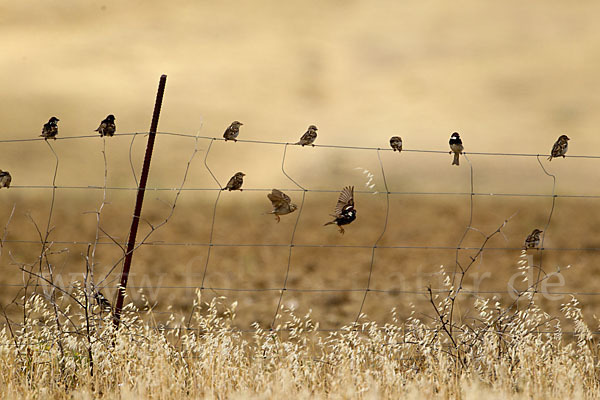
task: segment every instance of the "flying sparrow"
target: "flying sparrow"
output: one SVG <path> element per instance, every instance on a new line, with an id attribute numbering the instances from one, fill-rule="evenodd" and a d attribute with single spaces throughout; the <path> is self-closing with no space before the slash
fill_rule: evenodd
<path id="1" fill-rule="evenodd" d="M 243 183 L 243 178 L 245 174 L 241 172 L 237 172 L 233 177 L 231 177 L 227 184 L 225 188 L 221 189 L 223 190 L 227 190 L 231 191 L 234 190 L 238 190 L 242 191 L 241 187 Z"/>
<path id="2" fill-rule="evenodd" d="M 342 226 L 343 225 L 349 224 L 356 219 L 356 211 L 354 207 L 354 186 L 348 186 L 343 189 L 340 194 L 335 209 L 335 214 L 330 215 L 335 218 L 333 221 L 328 222 L 324 224 L 324 226 L 332 224 L 336 224 L 338 227 L 341 234 L 344 234 L 344 230 Z"/>
<path id="3" fill-rule="evenodd" d="M 280 215 L 285 215 L 293 212 L 297 210 L 297 206 L 293 203 L 291 203 L 291 198 L 279 190 L 275 189 L 272 189 L 272 193 L 266 195 L 272 203 L 273 209 L 269 214 L 274 214 L 278 223 L 280 222 Z"/>
<path id="4" fill-rule="evenodd" d="M 4 187 L 9 188 L 12 180 L 12 178 L 9 172 L 0 170 L 0 188 Z"/>
<path id="5" fill-rule="evenodd" d="M 530 235 L 528 235 L 524 243 L 524 247 L 522 247 L 526 250 L 532 248 L 536 248 L 539 246 L 540 242 L 540 235 L 543 231 L 539 230 L 538 228 L 534 229 Z"/>
<path id="6" fill-rule="evenodd" d="M 453 151 L 454 153 L 454 158 L 452 164 L 453 165 L 459 165 L 459 155 L 463 153 L 464 148 L 458 132 L 454 132 L 451 136 L 449 143 L 451 150 L 450 155 Z"/>
<path id="7" fill-rule="evenodd" d="M 46 139 L 51 138 L 56 139 L 56 137 L 58 133 L 58 127 L 57 123 L 59 119 L 55 117 L 51 117 L 48 122 L 43 125 L 42 133 L 40 136 L 45 138 Z"/>
<path id="8" fill-rule="evenodd" d="M 552 158 L 556 158 L 561 156 L 564 158 L 568 148 L 568 141 L 571 139 L 565 135 L 561 135 L 558 139 L 554 144 L 551 151 L 551 155 L 547 158 L 550 162 Z"/>
<path id="9" fill-rule="evenodd" d="M 98 291 L 93 294 L 98 306 L 103 310 L 108 311 L 110 311 L 112 307 L 110 303 L 106 297 L 99 291 Z"/>
<path id="10" fill-rule="evenodd" d="M 305 133 L 301 137 L 299 142 L 295 143 L 296 145 L 300 145 L 304 147 L 306 145 L 312 145 L 314 148 L 314 144 L 313 144 L 317 137 L 317 132 L 318 128 L 314 125 L 310 125 Z"/>
<path id="11" fill-rule="evenodd" d="M 390 145 L 394 152 L 395 151 L 401 152 L 402 150 L 402 141 L 401 137 L 397 136 L 392 136 L 390 139 Z"/>
<path id="12" fill-rule="evenodd" d="M 95 131 L 99 133 L 101 137 L 108 136 L 114 136 L 116 129 L 115 119 L 114 115 L 110 114 L 103 120 L 102 121 L 99 126 Z"/>
<path id="13" fill-rule="evenodd" d="M 226 129 L 223 136 L 225 139 L 225 141 L 230 140 L 237 141 L 236 137 L 237 138 L 239 134 L 239 127 L 243 125 L 241 122 L 237 121 L 233 121 L 230 126 Z"/>

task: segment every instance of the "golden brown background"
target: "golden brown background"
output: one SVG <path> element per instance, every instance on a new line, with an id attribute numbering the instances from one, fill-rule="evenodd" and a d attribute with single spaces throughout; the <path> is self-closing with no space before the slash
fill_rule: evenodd
<path id="1" fill-rule="evenodd" d="M 108 112 L 116 115 L 119 133 L 147 131 L 159 75 L 169 75 L 159 130 L 218 137 L 234 118 L 244 122 L 241 138 L 293 142 L 313 123 L 319 127 L 318 143 L 384 147 L 391 135 L 402 135 L 406 149 L 446 150 L 450 132 L 460 131 L 467 151 L 546 154 L 560 133 L 571 136 L 569 154 L 600 155 L 598 127 L 600 51 L 599 4 L 591 1 L 482 2 L 478 1 L 338 1 L 287 3 L 272 1 L 213 2 L 103 1 L 0 2 L 1 139 L 34 138 L 52 114 L 60 118 L 60 137 L 91 134 Z M 497 237 L 489 246 L 514 248 L 487 252 L 474 274 L 493 274 L 483 280 L 481 290 L 506 290 L 506 281 L 515 271 L 523 238 L 535 227 L 544 227 L 550 211 L 551 197 L 475 197 L 474 226 L 487 233 L 516 212 L 502 237 Z M 12 172 L 14 188 L 1 191 L 2 224 L 16 205 L 7 240 L 37 240 L 35 229 L 26 214 L 45 227 L 51 191 L 18 186 L 51 185 L 55 161 L 45 142 L 2 143 L 2 168 Z M 456 246 L 468 222 L 468 196 L 396 195 L 392 196 L 389 226 L 381 244 L 392 246 Z M 205 264 L 206 246 L 145 246 L 134 258 L 132 285 L 189 286 L 187 290 L 163 288 L 150 295 L 162 311 L 169 305 L 186 310 Z M 376 190 L 384 190 L 375 151 L 289 148 L 286 171 L 309 189 L 339 189 L 349 183 L 364 191 L 365 177 L 357 167 L 375 172 Z M 337 197 L 335 193 L 308 193 L 298 228 L 296 243 L 372 245 L 382 231 L 386 197 L 364 193 L 357 196 L 358 219 L 341 238 L 332 227 L 322 228 Z M 290 288 L 363 289 L 366 283 L 372 249 L 298 249 L 293 252 Z M 296 214 L 277 225 L 261 213 L 269 210 L 264 191 L 224 194 L 217 210 L 215 243 L 288 243 Z M 279 288 L 283 284 L 288 248 L 214 248 L 207 279 L 212 287 Z M 469 192 L 469 169 L 464 160 L 460 168 L 450 167 L 450 155 L 409 153 L 395 154 L 385 151 L 382 157 L 391 191 Z M 222 185 L 236 170 L 247 172 L 247 189 L 296 188 L 280 173 L 282 146 L 216 142 L 208 159 Z M 427 283 L 440 284 L 430 274 L 454 263 L 454 250 L 377 249 L 372 286 L 384 289 L 423 290 Z M 552 193 L 552 182 L 534 158 L 472 155 L 476 193 Z M 599 248 L 597 199 L 559 198 L 545 243 L 547 248 Z M 102 197 L 100 190 L 58 189 L 51 239 L 58 241 L 91 241 L 95 234 L 95 215 L 83 213 L 98 208 Z M 189 191 L 182 194 L 173 219 L 151 239 L 182 243 L 207 243 L 215 192 Z M 67 186 L 103 185 L 102 140 L 53 141 L 60 163 L 56 184 Z M 312 308 L 323 325 L 335 326 L 353 320 L 363 293 L 285 294 L 284 299 L 304 311 Z M 149 186 L 172 188 L 179 186 L 194 140 L 159 136 Z M 549 272 L 572 263 L 561 291 L 596 291 L 597 251 L 549 251 L 545 261 Z M 598 194 L 598 160 L 569 158 L 544 164 L 557 178 L 557 194 Z M 268 323 L 277 301 L 278 292 L 209 292 L 238 300 L 241 326 L 255 320 Z M 102 225 L 121 242 L 126 239 L 135 191 L 109 191 Z M 135 187 L 128 158 L 130 136 L 107 139 L 108 187 Z M 6 242 L 1 257 L 2 283 L 18 284 L 22 278 L 17 264 L 35 262 L 40 246 Z M 422 295 L 369 295 L 366 312 L 381 319 L 393 305 L 407 311 L 408 302 L 427 305 Z M 70 249 L 52 257 L 66 282 L 71 272 L 82 272 L 84 246 L 57 244 L 52 249 Z M 201 140 L 186 183 L 187 188 L 216 188 L 202 162 L 209 141 Z M 170 211 L 160 200 L 173 201 L 173 192 L 149 192 L 144 210 L 146 218 L 157 223 Z M 120 252 L 116 246 L 103 245 L 98 252 L 97 276 L 108 270 Z M 138 170 L 143 156 L 144 139 L 136 139 L 132 160 Z M 477 246 L 481 235 L 472 231 L 465 244 Z M 9 286 L 1 299 L 6 305 L 17 290 Z M 596 296 L 585 296 L 583 304 L 595 309 Z M 290 192 L 296 203 L 301 193 Z"/>

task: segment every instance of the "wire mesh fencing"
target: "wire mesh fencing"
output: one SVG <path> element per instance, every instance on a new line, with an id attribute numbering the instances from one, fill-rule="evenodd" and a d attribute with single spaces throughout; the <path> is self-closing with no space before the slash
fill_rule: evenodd
<path id="1" fill-rule="evenodd" d="M 262 294 L 270 299 L 270 307 L 248 307 L 249 320 L 260 320 L 265 328 L 276 329 L 283 307 L 313 308 L 309 297 L 286 304 L 286 300 L 299 294 L 317 297 L 334 296 L 319 307 L 335 313 L 340 301 L 345 303 L 344 320 L 357 326 L 364 317 L 367 301 L 372 300 L 371 309 L 378 306 L 378 295 L 398 296 L 391 302 L 408 309 L 411 302 L 433 303 L 434 296 L 463 294 L 475 297 L 503 296 L 523 300 L 523 293 L 544 296 L 582 296 L 592 299 L 600 294 L 587 288 L 577 290 L 567 285 L 544 285 L 563 272 L 556 268 L 555 255 L 585 254 L 585 263 L 592 262 L 600 248 L 593 240 L 579 241 L 580 245 L 547 245 L 546 235 L 551 235 L 556 211 L 563 207 L 561 201 L 584 201 L 589 210 L 600 196 L 586 185 L 580 192 L 557 193 L 559 178 L 548 167 L 547 154 L 480 152 L 464 152 L 461 181 L 456 191 L 394 190 L 390 183 L 394 168 L 386 157 L 392 148 L 318 144 L 305 151 L 356 152 L 375 159 L 377 169 L 359 169 L 352 181 L 327 186 L 312 184 L 328 171 L 318 166 L 310 167 L 300 177 L 289 166 L 290 150 L 300 148 L 293 143 L 244 139 L 224 144 L 222 138 L 181 133 L 158 132 L 159 148 L 163 140 L 178 139 L 177 146 L 169 145 L 170 156 L 184 165 L 176 174 L 176 186 L 149 185 L 146 192 L 172 195 L 167 202 L 161 198 L 162 214 L 149 219 L 141 212 L 146 230 L 135 244 L 134 253 L 148 247 L 168 258 L 172 248 L 181 249 L 193 257 L 195 252 L 204 252 L 187 270 L 169 269 L 168 273 L 193 274 L 196 279 L 184 276 L 170 284 L 154 280 L 130 284 L 129 290 L 167 291 L 171 297 L 175 291 L 199 291 L 201 296 L 225 296 L 231 300 L 242 299 L 245 294 Z M 18 201 L 26 202 L 42 191 L 52 194 L 47 202 L 35 200 L 49 209 L 42 224 L 25 211 L 35 232 L 34 236 L 23 234 L 14 222 L 19 203 L 6 204 L 5 227 L 1 242 L 3 270 L 21 272 L 17 279 L 5 279 L 0 285 L 12 294 L 3 301 L 8 305 L 23 294 L 24 287 L 53 293 L 62 268 L 75 276 L 83 271 L 59 258 L 66 254 L 76 254 L 89 269 L 92 292 L 117 292 L 119 272 L 126 254 L 124 238 L 105 225 L 118 226 L 123 219 L 112 220 L 107 210 L 110 206 L 129 210 L 132 204 L 121 201 L 115 205 L 117 194 L 137 191 L 139 179 L 135 164 L 135 143 L 147 132 L 134 132 L 101 139 L 94 135 L 59 137 L 54 141 L 44 141 L 55 163 L 43 169 L 53 172 L 49 184 L 30 184 L 15 178 L 9 191 L 18 193 Z M 294 197 L 299 208 L 277 227 L 287 227 L 284 233 L 276 233 L 277 240 L 269 241 L 274 235 L 254 228 L 244 237 L 247 226 L 235 219 L 245 212 L 262 213 L 251 209 L 255 195 L 263 195 L 267 212 L 266 196 L 273 188 L 266 179 L 254 179 L 263 185 L 244 187 L 237 197 L 238 206 L 232 216 L 229 212 L 233 204 L 224 200 L 226 196 L 223 166 L 210 160 L 216 144 L 232 146 L 252 145 L 257 159 L 261 158 L 261 148 L 278 149 L 280 156 L 276 167 L 287 185 L 278 188 Z M 423 233 L 421 244 L 396 238 L 396 232 L 407 216 L 399 220 L 396 215 L 399 207 L 410 205 L 409 214 L 419 214 L 419 200 L 425 196 L 442 201 L 447 198 L 455 198 L 461 212 L 451 210 L 460 220 L 459 231 L 448 234 L 446 243 L 440 244 Z M 546 192 L 491 192 L 480 190 L 473 156 L 490 159 L 531 159 L 545 179 Z M 488 198 L 500 201 L 511 199 L 534 201 L 536 212 L 544 217 L 539 224 L 542 231 L 539 246 L 526 252 L 515 239 L 508 240 L 504 230 L 528 210 L 504 214 L 494 229 L 479 227 L 476 216 L 480 208 L 487 212 L 489 207 L 479 206 L 478 200 Z M 341 188 L 346 185 L 356 186 L 358 218 L 363 226 L 368 225 L 368 235 L 352 229 L 343 236 L 329 238 L 323 242 L 310 231 L 327 228 L 313 222 L 314 207 L 323 203 L 314 196 L 327 196 L 332 209 Z M 55 149 L 63 143 L 99 142 L 103 163 L 103 185 L 59 184 L 62 158 L 69 148 Z M 390 279 L 379 267 L 408 251 L 445 254 L 442 281 L 430 276 L 409 287 L 385 286 Z M 224 259 L 234 260 L 241 270 L 244 265 L 243 252 L 248 249 L 260 252 L 284 252 L 276 258 L 277 266 L 269 266 L 268 275 L 276 268 L 279 272 L 257 286 L 227 286 L 227 276 L 211 283 L 211 275 L 223 271 Z M 513 271 L 514 280 L 501 288 L 466 284 L 465 277 L 483 262 L 484 254 L 508 253 L 515 262 L 530 256 L 531 274 L 524 279 L 522 270 Z M 102 197 L 92 214 L 96 223 L 66 232 L 75 236 L 64 236 L 57 228 L 64 222 L 56 219 L 57 209 L 66 207 L 55 198 L 59 192 L 63 196 L 93 193 Z M 110 162 L 107 156 L 107 142 L 129 140 L 128 159 L 119 161 L 130 166 L 128 171 L 136 185 L 109 185 Z M 352 287 L 341 287 L 335 282 L 319 281 L 321 271 L 331 265 L 339 269 L 339 254 L 347 254 L 342 263 L 351 264 L 358 256 L 361 251 L 360 272 L 351 276 Z M 204 240 L 196 240 L 193 223 L 177 235 L 167 233 L 154 240 L 175 218 L 188 219 L 190 204 L 180 205 L 191 195 L 202 206 L 195 213 L 200 216 Z M 444 157 L 451 169 L 448 150 L 404 148 L 399 158 L 408 154 L 425 157 Z M 44 142 L 42 138 L 0 140 L 1 146 L 26 146 L 31 142 Z M 596 161 L 600 156 L 568 154 L 564 163 L 574 160 Z M 67 276 L 61 280 L 60 290 L 65 293 L 76 287 Z M 144 263 L 145 272 L 152 267 L 152 260 L 134 261 L 133 274 Z M 190 177 L 201 169 L 208 179 L 195 179 L 200 184 L 190 184 Z M 221 225 L 234 230 L 229 241 L 218 231 Z M 42 251 L 24 261 L 23 252 L 35 247 Z M 170 296 L 155 295 L 151 302 L 162 305 Z M 55 272 L 51 280 L 41 269 L 44 262 Z M 198 306 L 181 312 L 184 319 L 203 306 Z M 368 197 L 377 198 L 377 209 L 370 210 L 371 200 L 360 202 Z M 93 235 L 91 240 L 82 240 L 80 232 L 86 230 Z M 530 230 L 519 232 L 521 244 Z M 158 160 L 151 170 L 166 167 Z M 432 223 L 443 236 L 445 227 Z M 112 248 L 110 256 L 101 255 L 105 248 Z M 307 273 L 306 263 L 318 266 Z M 303 276 L 303 287 L 297 284 L 299 274 Z M 334 332 L 340 325 L 321 329 Z M 156 315 L 173 312 L 156 310 Z M 259 269 L 254 275 L 267 274 Z M 487 278 L 480 272 L 480 281 Z M 328 209 L 321 216 L 327 218 Z"/>

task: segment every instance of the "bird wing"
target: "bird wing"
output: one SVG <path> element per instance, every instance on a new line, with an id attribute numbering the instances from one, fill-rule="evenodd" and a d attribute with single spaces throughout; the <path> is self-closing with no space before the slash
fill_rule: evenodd
<path id="1" fill-rule="evenodd" d="M 233 177 L 231 177 L 226 186 L 226 188 L 229 188 L 234 186 L 236 178 L 235 177 L 234 175 Z"/>
<path id="2" fill-rule="evenodd" d="M 336 216 L 341 216 L 343 211 L 345 207 L 350 206 L 354 206 L 354 186 L 348 186 L 343 189 L 340 194 L 338 200 L 335 210 Z"/>
<path id="3" fill-rule="evenodd" d="M 307 141 L 311 140 L 313 135 L 311 131 L 309 130 L 302 135 L 301 140 L 303 141 Z"/>
<path id="4" fill-rule="evenodd" d="M 271 193 L 267 195 L 269 199 L 272 203 L 274 207 L 281 206 L 279 205 L 285 204 L 289 204 L 291 200 L 288 196 L 279 190 L 273 188 L 272 193 Z"/>

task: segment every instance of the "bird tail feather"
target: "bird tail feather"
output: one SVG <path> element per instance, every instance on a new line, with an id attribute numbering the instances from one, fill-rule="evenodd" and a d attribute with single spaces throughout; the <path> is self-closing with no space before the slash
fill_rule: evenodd
<path id="1" fill-rule="evenodd" d="M 454 158 L 452 164 L 453 165 L 457 165 L 458 167 L 459 163 L 459 153 L 457 152 L 454 153 Z"/>

